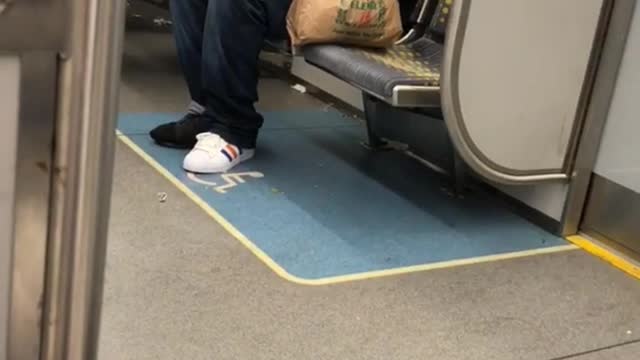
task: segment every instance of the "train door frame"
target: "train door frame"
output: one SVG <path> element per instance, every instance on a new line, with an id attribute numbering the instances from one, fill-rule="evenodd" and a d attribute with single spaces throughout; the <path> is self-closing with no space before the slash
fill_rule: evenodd
<path id="1" fill-rule="evenodd" d="M 588 192 L 590 187 L 603 133 L 616 85 L 617 77 L 626 47 L 628 35 L 633 18 L 636 0 L 631 1 L 613 1 L 611 12 L 603 45 L 601 50 L 599 62 L 596 72 L 591 95 L 587 107 L 582 132 L 579 137 L 568 194 L 561 222 L 561 234 L 565 236 L 576 235 L 579 231 L 586 207 Z"/>
<path id="2" fill-rule="evenodd" d="M 19 93 L 16 167 L 14 213 L 15 225 L 11 239 L 9 301 L 8 335 L 6 349 L 0 349 L 0 359 L 33 360 L 92 359 L 96 357 L 112 176 L 120 64 L 124 25 L 125 0 L 110 1 L 88 0 L 0 0 L 0 33 L 10 35 L 0 37 L 0 56 L 12 57 L 19 60 L 19 88 L 11 90 Z"/>

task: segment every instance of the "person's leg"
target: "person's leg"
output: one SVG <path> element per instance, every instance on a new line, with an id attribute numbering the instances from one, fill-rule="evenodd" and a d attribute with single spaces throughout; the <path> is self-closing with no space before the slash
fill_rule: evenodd
<path id="1" fill-rule="evenodd" d="M 204 32 L 202 66 L 202 95 L 207 108 L 203 116 L 212 120 L 211 136 L 202 135 L 193 151 L 185 158 L 184 168 L 190 171 L 206 173 L 227 171 L 240 162 L 252 158 L 259 130 L 263 122 L 262 116 L 256 112 L 254 105 L 258 98 L 257 88 L 258 82 L 258 57 L 267 36 L 281 35 L 284 31 L 286 16 L 291 0 L 211 0 L 207 13 Z"/>
<path id="2" fill-rule="evenodd" d="M 211 120 L 200 116 L 205 110 L 202 92 L 202 48 L 204 27 L 209 0 L 170 0 L 170 7 L 173 23 L 173 32 L 180 66 L 187 84 L 192 101 L 187 110 L 187 114 L 179 121 L 159 126 L 150 132 L 150 136 L 158 143 L 165 146 L 184 148 L 191 148 L 196 142 L 196 134 L 208 131 L 211 127 Z"/>
<path id="3" fill-rule="evenodd" d="M 207 13 L 203 51 L 202 91 L 206 106 L 205 115 L 214 120 L 213 132 L 219 135 L 227 141 L 243 148 L 255 148 L 258 131 L 263 123 L 262 116 L 256 112 L 254 104 L 258 99 L 257 87 L 258 83 L 258 56 L 263 47 L 265 38 L 272 34 L 279 33 L 284 29 L 286 16 L 291 0 L 212 0 Z"/>
<path id="4" fill-rule="evenodd" d="M 207 5 L 210 0 L 170 0 L 170 8 L 173 24 L 173 34 L 178 56 L 178 59 L 189 90 L 190 95 L 192 100 L 202 105 L 204 104 L 201 91 L 202 66 L 201 65 L 203 36 Z"/>

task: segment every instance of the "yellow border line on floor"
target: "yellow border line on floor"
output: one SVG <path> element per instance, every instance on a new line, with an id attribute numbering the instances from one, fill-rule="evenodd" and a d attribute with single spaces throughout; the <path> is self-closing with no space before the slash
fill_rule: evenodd
<path id="1" fill-rule="evenodd" d="M 567 240 L 587 252 L 605 261 L 615 267 L 635 278 L 640 279 L 640 267 L 617 254 L 591 240 L 582 236 L 578 235 L 567 237 Z"/>
<path id="2" fill-rule="evenodd" d="M 498 261 L 559 252 L 578 249 L 576 245 L 564 245 L 538 249 L 464 259 L 390 269 L 317 279 L 305 279 L 290 274 L 236 228 L 219 213 L 179 180 L 128 137 L 119 131 L 116 131 L 118 138 L 128 147 L 195 203 L 251 252 L 274 272 L 285 280 L 298 284 L 314 286 L 327 285 L 406 274 L 431 270 Z"/>

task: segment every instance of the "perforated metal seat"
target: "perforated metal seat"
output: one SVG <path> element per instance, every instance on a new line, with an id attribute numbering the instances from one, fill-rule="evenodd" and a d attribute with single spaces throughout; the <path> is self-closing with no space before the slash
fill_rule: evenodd
<path id="1" fill-rule="evenodd" d="M 436 40 L 442 40 L 448 19 L 449 10 L 452 0 L 440 0 L 430 23 L 427 35 L 411 42 L 396 45 L 389 49 L 382 50 L 333 45 L 315 45 L 304 47 L 303 52 L 306 61 L 361 89 L 366 93 L 397 107 L 440 107 L 440 72 L 442 61 L 443 45 Z"/>

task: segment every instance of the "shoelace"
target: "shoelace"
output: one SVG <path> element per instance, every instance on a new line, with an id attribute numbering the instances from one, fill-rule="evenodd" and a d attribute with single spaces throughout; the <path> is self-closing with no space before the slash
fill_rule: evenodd
<path id="1" fill-rule="evenodd" d="M 195 149 L 202 150 L 212 154 L 220 151 L 227 144 L 219 135 L 210 133 L 201 133 L 196 136 L 198 141 L 195 146 Z"/>

